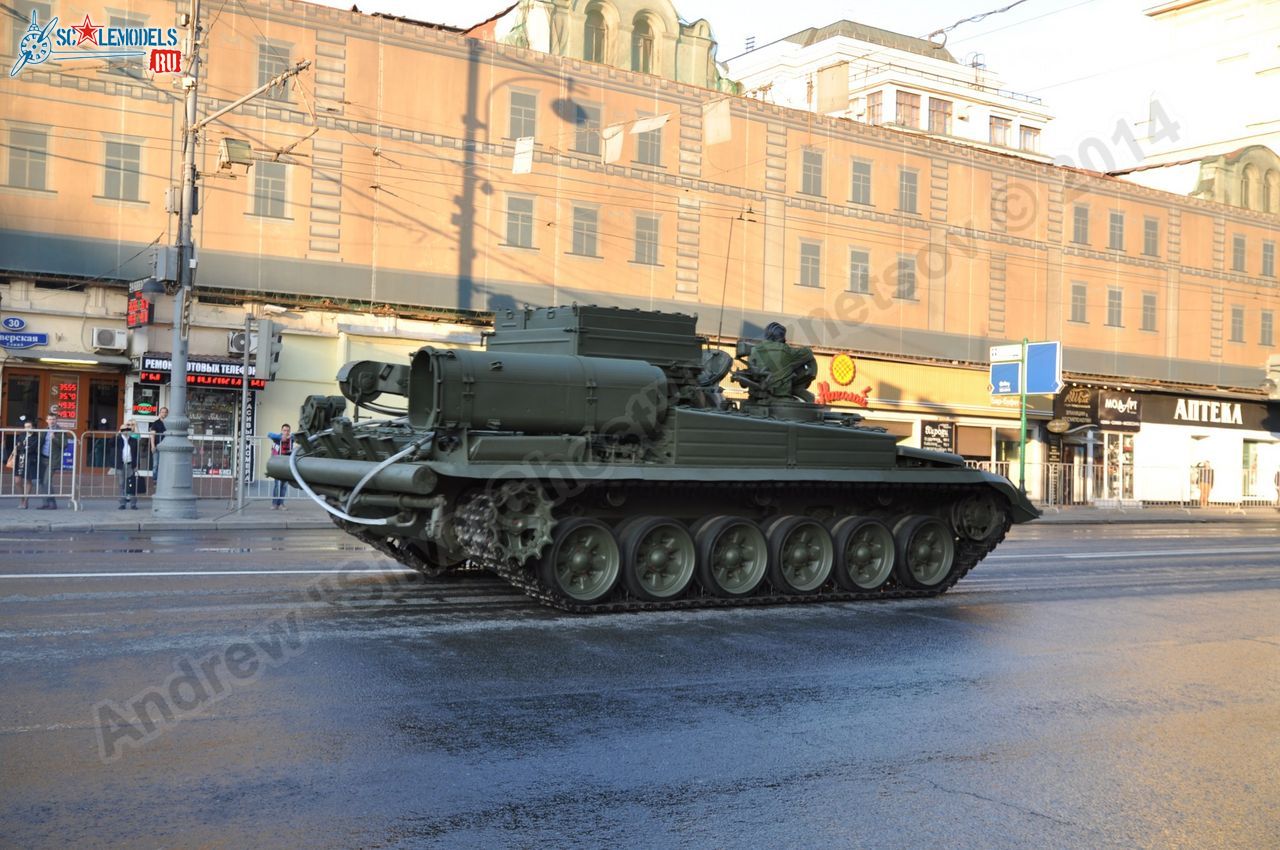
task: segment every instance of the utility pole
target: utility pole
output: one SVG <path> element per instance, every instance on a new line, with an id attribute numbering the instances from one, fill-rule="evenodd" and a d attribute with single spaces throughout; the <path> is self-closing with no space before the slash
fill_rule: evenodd
<path id="1" fill-rule="evenodd" d="M 192 459 L 194 448 L 189 438 L 189 420 L 187 410 L 187 372 L 189 321 L 193 292 L 195 257 L 192 233 L 196 179 L 197 114 L 200 53 L 200 0 L 192 0 L 188 23 L 189 72 L 183 79 L 186 95 L 183 135 L 182 191 L 178 240 L 178 285 L 175 295 L 171 354 L 170 413 L 166 438 L 158 447 L 157 486 L 153 499 L 153 514 L 167 518 L 182 519 L 197 517 L 197 507 L 193 484 Z"/>
<path id="2" fill-rule="evenodd" d="M 183 78 L 186 95 L 183 135 L 182 191 L 178 240 L 178 285 L 175 295 L 172 344 L 169 431 L 158 449 L 157 486 L 153 501 L 153 514 L 167 518 L 184 519 L 197 517 L 197 507 L 193 484 L 192 456 L 194 448 L 189 438 L 189 422 L 187 407 L 188 347 L 196 262 L 192 231 L 197 176 L 196 155 L 200 130 L 209 123 L 309 67 L 309 60 L 298 63 L 246 95 L 201 120 L 197 120 L 201 38 L 199 20 L 201 0 L 192 0 L 187 27 L 190 58 L 188 74 Z"/>

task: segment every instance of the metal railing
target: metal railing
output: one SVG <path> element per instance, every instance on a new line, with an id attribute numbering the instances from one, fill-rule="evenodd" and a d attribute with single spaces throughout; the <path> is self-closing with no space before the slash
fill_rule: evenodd
<path id="1" fill-rule="evenodd" d="M 0 471 L 0 500 L 18 500 L 19 506 L 38 507 L 56 505 L 59 499 L 75 501 L 75 476 L 77 456 L 80 444 L 72 432 L 58 429 L 9 429 L 0 429 L 0 456 L 3 460 L 3 467 Z"/>

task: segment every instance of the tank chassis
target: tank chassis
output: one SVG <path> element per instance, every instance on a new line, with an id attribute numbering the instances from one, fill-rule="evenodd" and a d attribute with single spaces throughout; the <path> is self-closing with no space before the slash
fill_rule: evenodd
<path id="1" fill-rule="evenodd" d="M 808 350 L 774 345 L 771 357 L 752 357 L 757 345 L 740 341 L 734 359 L 697 336 L 695 316 L 578 305 L 500 312 L 482 350 L 423 347 L 405 364 L 358 361 L 347 364 L 337 376 L 343 396 L 311 396 L 304 405 L 293 456 L 271 458 L 267 474 L 299 485 L 331 514 L 339 527 L 429 578 L 468 568 L 490 570 L 544 604 L 570 611 L 597 612 L 811 601 L 887 599 L 939 595 L 961 578 L 1003 539 L 1012 523 L 1034 520 L 1040 514 L 1006 478 L 966 467 L 957 455 L 902 446 L 882 429 L 863 426 L 861 416 L 815 404 L 805 390 L 814 373 Z M 728 400 L 720 388 L 727 375 L 748 390 L 745 401 Z M 345 416 L 346 402 L 389 418 L 355 422 Z M 793 353 L 791 370 L 779 380 L 776 370 Z"/>

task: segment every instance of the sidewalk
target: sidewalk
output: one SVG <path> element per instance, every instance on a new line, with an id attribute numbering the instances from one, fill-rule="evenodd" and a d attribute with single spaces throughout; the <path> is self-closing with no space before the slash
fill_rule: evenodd
<path id="1" fill-rule="evenodd" d="M 0 500 L 0 533 L 53 531 L 68 532 L 122 531 L 127 532 L 177 531 L 303 529 L 325 529 L 334 527 L 326 513 L 309 499 L 289 499 L 285 511 L 273 511 L 268 500 L 248 501 L 243 512 L 237 512 L 233 504 L 221 499 L 198 499 L 198 518 L 191 520 L 160 519 L 152 515 L 150 500 L 144 499 L 137 510 L 118 510 L 118 501 L 114 499 L 92 499 L 84 501 L 82 511 L 72 510 L 68 499 L 58 499 L 58 510 L 36 510 L 41 498 L 32 496 L 30 509 L 19 509 L 16 499 Z"/>
<path id="2" fill-rule="evenodd" d="M 60 499 L 57 511 L 35 510 L 38 498 L 32 498 L 32 509 L 18 510 L 16 500 L 0 500 L 0 533 L 56 531 L 61 532 L 132 531 L 323 529 L 334 527 L 325 512 L 308 499 L 290 499 L 286 511 L 273 511 L 266 500 L 249 502 L 243 512 L 238 512 L 224 500 L 205 499 L 198 503 L 199 517 L 193 520 L 173 520 L 156 518 L 151 513 L 149 500 L 144 500 L 137 511 L 119 511 L 115 499 L 87 500 L 82 511 L 72 511 L 66 499 Z M 1040 524 L 1182 524 L 1205 523 L 1280 523 L 1280 511 L 1273 507 L 1254 507 L 1242 508 L 1212 507 L 1207 509 L 1166 507 L 1122 509 L 1070 506 L 1044 508 Z"/>

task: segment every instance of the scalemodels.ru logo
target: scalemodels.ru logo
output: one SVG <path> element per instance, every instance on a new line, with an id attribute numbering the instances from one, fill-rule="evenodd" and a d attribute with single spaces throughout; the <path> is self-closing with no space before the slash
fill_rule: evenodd
<path id="1" fill-rule="evenodd" d="M 59 19 L 55 16 L 42 26 L 39 22 L 37 11 L 32 10 L 30 25 L 20 41 L 17 58 L 9 73 L 14 78 L 28 65 L 38 65 L 50 60 L 55 62 L 90 59 L 110 59 L 149 56 L 149 70 L 158 74 L 181 73 L 181 61 L 177 28 L 118 27 L 95 24 L 87 13 L 79 26 L 57 28 Z"/>

